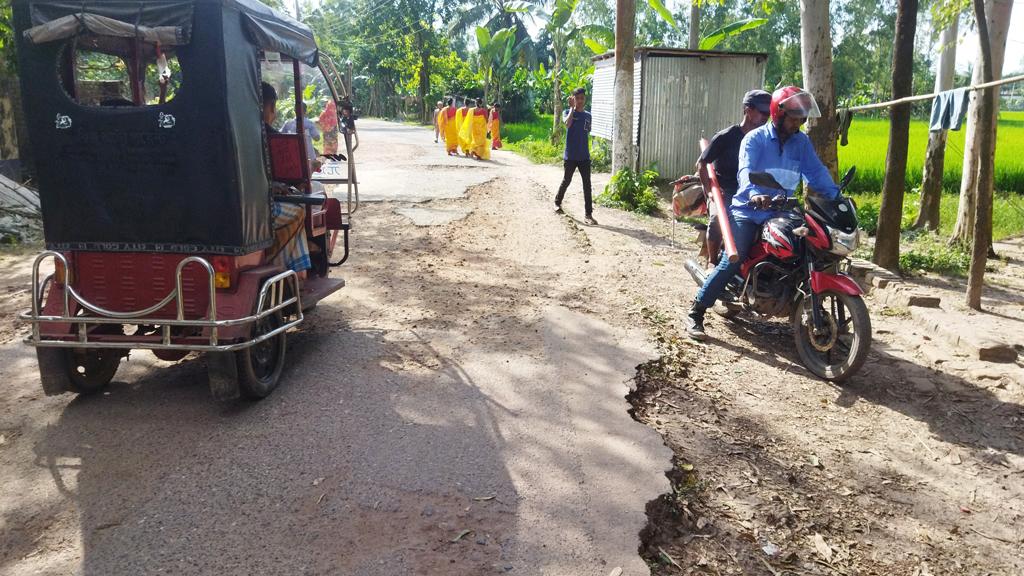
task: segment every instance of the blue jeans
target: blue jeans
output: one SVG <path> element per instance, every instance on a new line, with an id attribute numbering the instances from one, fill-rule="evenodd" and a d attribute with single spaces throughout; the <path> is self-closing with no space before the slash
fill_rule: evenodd
<path id="1" fill-rule="evenodd" d="M 718 265 L 708 277 L 697 295 L 697 305 L 706 308 L 710 308 L 718 298 L 728 283 L 738 272 L 760 232 L 761 224 L 744 218 L 737 219 L 730 213 L 729 220 L 737 251 L 739 257 L 735 263 L 731 263 L 728 258 L 723 255 Z"/>

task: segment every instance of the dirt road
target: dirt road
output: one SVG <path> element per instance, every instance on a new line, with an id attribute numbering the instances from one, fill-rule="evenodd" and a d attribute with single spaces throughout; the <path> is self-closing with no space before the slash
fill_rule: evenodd
<path id="1" fill-rule="evenodd" d="M 690 251 L 671 244 L 667 222 L 598 209 L 599 227 L 584 226 L 578 183 L 565 201 L 570 216 L 553 214 L 550 199 L 561 172 L 499 151 L 490 163 L 446 157 L 425 129 L 368 121 L 361 123 L 360 171 L 365 203 L 355 219 L 352 262 L 341 269 L 349 286 L 324 303 L 289 343 L 289 364 L 282 387 L 261 403 L 218 405 L 209 400 L 202 358 L 167 364 L 140 352 L 123 365 L 108 393 L 94 398 L 44 398 L 38 389 L 32 352 L 13 341 L 0 346 L 4 394 L 0 402 L 0 574 L 614 574 L 681 574 L 1017 574 L 1024 570 L 1020 554 L 1024 508 L 1024 381 L 951 368 L 964 361 L 875 306 L 876 345 L 862 376 L 843 389 L 810 378 L 796 361 L 787 327 L 769 322 L 709 320 L 712 343 L 700 346 L 678 339 L 676 324 L 694 290 L 679 263 Z M 0 263 L 10 293 L 25 276 L 25 256 L 6 256 Z"/>

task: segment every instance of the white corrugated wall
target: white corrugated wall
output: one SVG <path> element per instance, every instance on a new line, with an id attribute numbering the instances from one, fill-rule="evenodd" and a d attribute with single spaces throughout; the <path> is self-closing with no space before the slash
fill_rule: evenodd
<path id="1" fill-rule="evenodd" d="M 591 101 L 592 125 L 592 135 L 608 140 L 612 140 L 613 128 L 614 94 L 614 83 L 615 67 L 614 58 L 607 58 L 595 62 L 595 69 L 593 79 L 593 93 Z M 638 57 L 634 65 L 633 137 L 634 145 L 638 142 L 641 102 L 641 80 L 642 76 L 641 61 Z"/>
<path id="2" fill-rule="evenodd" d="M 662 55 L 647 53 L 643 58 L 642 92 L 643 100 L 641 108 L 638 165 L 642 168 L 654 163 L 663 178 L 672 179 L 694 171 L 694 164 L 699 154 L 698 140 L 702 135 L 709 138 L 721 129 L 740 122 L 742 115 L 742 97 L 749 90 L 763 87 L 765 58 L 755 55 L 720 55 L 703 57 L 698 55 Z"/>

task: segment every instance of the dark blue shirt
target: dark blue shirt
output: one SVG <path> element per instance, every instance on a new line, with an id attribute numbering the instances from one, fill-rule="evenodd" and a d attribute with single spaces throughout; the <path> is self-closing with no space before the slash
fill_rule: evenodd
<path id="1" fill-rule="evenodd" d="M 574 114 L 572 125 L 568 127 L 563 157 L 564 160 L 581 161 L 590 161 L 589 142 L 589 136 L 591 129 L 592 120 L 590 112 L 584 111 L 575 111 L 575 109 L 568 109 L 563 116 L 563 123 L 570 113 Z"/>

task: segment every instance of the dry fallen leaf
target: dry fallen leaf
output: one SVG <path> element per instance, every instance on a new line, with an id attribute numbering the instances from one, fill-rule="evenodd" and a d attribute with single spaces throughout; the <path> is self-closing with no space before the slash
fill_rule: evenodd
<path id="1" fill-rule="evenodd" d="M 831 563 L 833 555 L 833 550 L 825 541 L 824 537 L 817 532 L 812 539 L 815 549 L 819 556 L 827 562 Z"/>
<path id="2" fill-rule="evenodd" d="M 452 539 L 449 541 L 453 543 L 457 542 L 463 538 L 467 535 L 473 532 L 472 530 L 468 529 L 464 529 L 456 536 Z"/>

